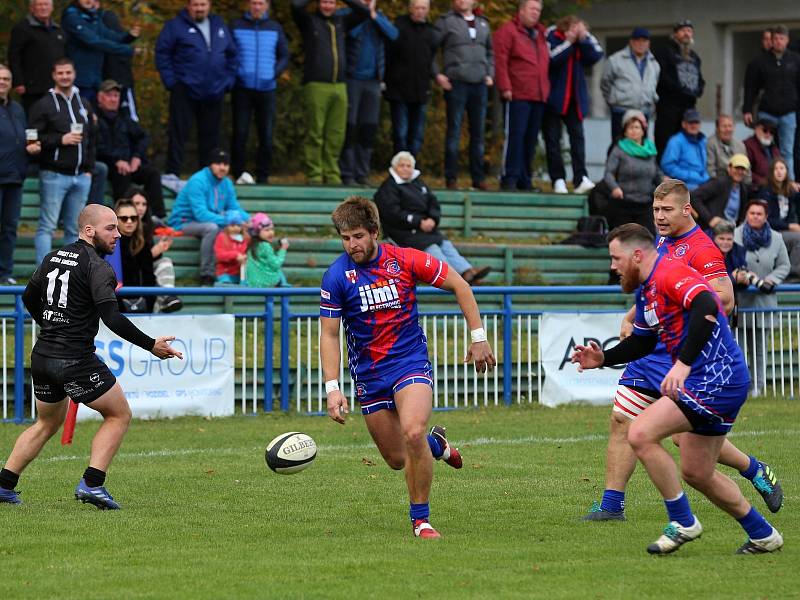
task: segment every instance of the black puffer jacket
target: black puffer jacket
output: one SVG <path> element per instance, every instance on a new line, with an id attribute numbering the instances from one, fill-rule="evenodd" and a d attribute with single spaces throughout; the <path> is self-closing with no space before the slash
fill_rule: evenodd
<path id="1" fill-rule="evenodd" d="M 134 157 L 145 159 L 149 140 L 148 135 L 138 123 L 132 120 L 128 114 L 124 112 L 109 114 L 98 108 L 97 112 L 98 120 L 98 127 L 96 153 L 97 159 L 109 165 L 113 165 L 119 160 L 128 161 Z"/>
<path id="2" fill-rule="evenodd" d="M 385 235 L 389 237 L 399 246 L 424 250 L 431 245 L 441 243 L 444 239 L 438 228 L 441 216 L 441 208 L 434 194 L 418 176 L 420 172 L 416 171 L 410 182 L 403 182 L 390 168 L 390 174 L 375 193 L 374 200 L 379 211 L 381 225 Z M 424 232 L 419 229 L 420 222 L 426 218 L 433 218 L 437 227 L 431 232 Z"/>
<path id="3" fill-rule="evenodd" d="M 343 0 L 353 10 L 349 14 L 343 15 L 336 13 L 331 18 L 326 18 L 318 11 L 311 13 L 305 9 L 311 0 L 292 0 L 291 5 L 292 15 L 302 35 L 305 61 L 303 83 L 322 82 L 328 83 L 343 82 L 345 77 L 346 59 L 345 39 L 347 32 L 370 16 L 369 8 L 357 0 Z"/>

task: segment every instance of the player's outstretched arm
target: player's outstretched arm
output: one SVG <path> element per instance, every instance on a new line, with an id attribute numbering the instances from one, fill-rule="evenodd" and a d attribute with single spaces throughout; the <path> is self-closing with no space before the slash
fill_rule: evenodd
<path id="1" fill-rule="evenodd" d="M 333 420 L 341 424 L 345 424 L 345 417 L 348 411 L 348 405 L 347 400 L 339 388 L 338 376 L 341 358 L 341 353 L 339 336 L 340 322 L 339 318 L 320 317 L 320 353 L 327 398 L 327 406 L 328 416 Z"/>
<path id="2" fill-rule="evenodd" d="M 100 302 L 97 306 L 101 319 L 110 330 L 123 339 L 163 359 L 173 357 L 182 358 L 182 354 L 169 346 L 169 342 L 174 340 L 174 336 L 167 336 L 154 339 L 148 336 L 138 328 L 126 317 L 120 312 L 116 301 Z"/>
<path id="3" fill-rule="evenodd" d="M 464 363 L 474 361 L 477 372 L 484 373 L 487 369 L 492 370 L 496 365 L 496 361 L 482 325 L 478 306 L 471 288 L 467 282 L 451 268 L 440 288 L 453 292 L 470 329 L 472 342 L 464 359 Z"/>

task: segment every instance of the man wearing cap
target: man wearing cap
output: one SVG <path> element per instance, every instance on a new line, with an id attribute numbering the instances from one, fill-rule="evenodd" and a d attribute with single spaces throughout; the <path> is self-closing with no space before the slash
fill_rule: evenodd
<path id="1" fill-rule="evenodd" d="M 668 141 L 676 132 L 680 131 L 682 118 L 687 109 L 695 107 L 697 99 L 703 94 L 705 82 L 702 76 L 700 57 L 692 50 L 693 42 L 693 23 L 687 19 L 677 22 L 673 27 L 673 33 L 667 45 L 654 55 L 661 67 L 657 88 L 658 100 L 656 108 L 655 141 L 659 158 L 661 158 Z"/>
<path id="2" fill-rule="evenodd" d="M 752 188 L 756 190 L 767 183 L 770 164 L 776 158 L 780 157 L 780 152 L 775 141 L 775 136 L 777 129 L 777 122 L 770 117 L 760 116 L 755 125 L 754 134 L 743 142 L 751 165 Z"/>
<path id="3" fill-rule="evenodd" d="M 695 108 L 685 110 L 681 124 L 682 130 L 675 134 L 669 139 L 661 159 L 661 168 L 668 177 L 679 179 L 685 182 L 690 191 L 709 179 L 706 166 L 706 137 L 700 130 L 701 126 L 701 119 L 699 113 Z"/>
<path id="4" fill-rule="evenodd" d="M 631 34 L 628 46 L 611 55 L 605 64 L 600 86 L 604 97 L 611 110 L 611 125 L 612 141 L 622 135 L 622 118 L 626 111 L 631 109 L 641 111 L 649 122 L 653 114 L 659 97 L 656 91 L 661 68 L 650 50 L 650 31 L 643 27 L 636 27 Z"/>
<path id="5" fill-rule="evenodd" d="M 149 137 L 139 123 L 133 120 L 129 112 L 120 110 L 123 86 L 115 80 L 108 79 L 101 83 L 98 90 L 96 108 L 98 133 L 96 145 L 97 159 L 108 166 L 108 178 L 111 183 L 114 199 L 120 199 L 132 182 L 145 188 L 150 208 L 154 216 L 163 220 L 166 216 L 160 179 L 162 174 L 154 167 L 146 163 L 146 155 L 149 142 Z"/>
<path id="6" fill-rule="evenodd" d="M 776 121 L 779 135 L 780 153 L 787 162 L 790 179 L 794 179 L 794 145 L 797 122 L 796 112 L 800 106 L 800 55 L 787 49 L 789 38 L 787 26 L 779 25 L 772 29 L 772 49 L 768 52 L 762 52 L 754 61 L 752 67 L 747 70 L 744 86 L 745 94 L 743 108 L 743 119 L 748 126 L 752 125 L 755 100 L 759 92 L 763 90 L 757 115 L 770 117 Z"/>
<path id="7" fill-rule="evenodd" d="M 715 133 L 707 139 L 706 147 L 707 151 L 707 171 L 710 178 L 714 178 L 726 172 L 731 158 L 734 154 L 747 154 L 743 141 L 734 139 L 734 124 L 733 117 L 728 114 L 721 114 L 717 117 Z M 748 186 L 752 183 L 749 171 L 744 181 Z"/>
<path id="8" fill-rule="evenodd" d="M 216 279 L 216 259 L 214 249 L 214 244 L 218 231 L 230 223 L 249 221 L 249 215 L 242 210 L 237 200 L 233 183 L 228 177 L 230 162 L 228 153 L 220 148 L 211 152 L 210 165 L 192 175 L 183 189 L 178 194 L 167 222 L 169 226 L 188 235 L 201 239 L 200 258 L 200 275 L 201 285 L 212 286 Z"/>
<path id="9" fill-rule="evenodd" d="M 734 154 L 729 161 L 725 172 L 697 187 L 691 194 L 691 203 L 698 216 L 696 220 L 705 229 L 714 227 L 722 221 L 727 221 L 734 226 L 742 221 L 744 217 L 744 208 L 748 200 L 748 187 L 744 179 L 750 168 L 750 162 L 745 154 Z"/>

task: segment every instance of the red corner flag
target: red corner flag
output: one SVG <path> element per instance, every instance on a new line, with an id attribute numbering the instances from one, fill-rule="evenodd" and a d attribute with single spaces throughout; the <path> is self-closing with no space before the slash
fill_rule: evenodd
<path id="1" fill-rule="evenodd" d="M 76 422 L 76 417 L 78 408 L 78 404 L 70 399 L 67 413 L 63 428 L 61 440 L 61 445 L 69 445 L 72 443 Z"/>

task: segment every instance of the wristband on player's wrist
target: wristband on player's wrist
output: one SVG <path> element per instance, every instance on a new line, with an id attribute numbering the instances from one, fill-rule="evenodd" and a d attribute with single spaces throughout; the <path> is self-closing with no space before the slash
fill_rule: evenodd
<path id="1" fill-rule="evenodd" d="M 475 329 L 471 330 L 470 335 L 471 333 L 471 339 L 472 343 L 487 342 L 487 336 L 485 331 L 482 327 Z"/>
<path id="2" fill-rule="evenodd" d="M 335 380 L 330 380 L 325 382 L 326 395 L 327 394 L 328 394 L 332 392 L 332 391 L 336 391 L 340 390 L 338 381 L 334 379 Z"/>

